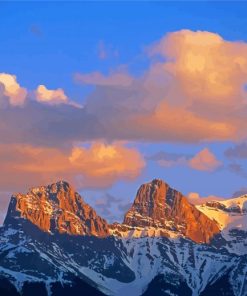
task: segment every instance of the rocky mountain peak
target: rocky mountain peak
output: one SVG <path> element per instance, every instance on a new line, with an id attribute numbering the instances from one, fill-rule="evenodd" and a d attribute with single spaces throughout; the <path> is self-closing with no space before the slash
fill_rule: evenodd
<path id="1" fill-rule="evenodd" d="M 85 203 L 81 196 L 73 188 L 67 181 L 60 181 L 49 185 L 31 188 L 26 194 L 17 194 L 12 196 L 6 218 L 4 222 L 5 225 L 11 223 L 18 223 L 19 219 L 26 219 L 37 226 L 44 231 L 54 233 L 66 233 L 76 235 L 87 235 L 104 236 L 108 235 L 108 225 L 106 221 L 96 214 L 95 210 Z"/>
<path id="2" fill-rule="evenodd" d="M 178 191 L 172 188 L 166 183 L 159 179 L 154 179 L 154 180 L 141 186 L 138 191 L 132 207 L 129 209 L 124 218 L 124 225 L 132 227 L 138 227 L 145 228 L 150 227 L 162 229 L 163 234 L 172 231 L 181 234 L 197 242 L 209 242 L 212 237 L 220 231 L 220 230 L 216 222 L 210 219 L 196 208 L 196 207 L 188 202 L 187 198 Z"/>
<path id="3" fill-rule="evenodd" d="M 12 196 L 4 225 L 21 225 L 21 219 L 26 220 L 37 226 L 43 231 L 51 233 L 65 233 L 73 235 L 92 235 L 102 237 L 112 235 L 122 236 L 121 232 L 128 233 L 138 233 L 141 231 L 142 235 L 159 236 L 183 236 L 191 239 L 197 242 L 209 242 L 213 236 L 220 231 L 217 223 L 209 218 L 192 204 L 178 191 L 172 188 L 166 183 L 159 179 L 155 179 L 140 186 L 132 206 L 125 215 L 123 224 L 113 225 L 109 227 L 108 223 L 96 213 L 94 209 L 88 205 L 67 181 L 61 181 L 45 186 L 31 188 L 26 194 L 19 193 Z"/>
<path id="4" fill-rule="evenodd" d="M 126 214 L 124 219 L 124 223 L 130 225 L 135 226 L 137 221 L 136 222 L 136 218 L 139 214 L 143 217 L 139 220 L 138 218 L 138 225 L 145 226 L 151 226 L 155 225 L 158 226 L 162 226 L 165 222 L 173 204 L 176 196 L 183 196 L 179 192 L 171 188 L 168 184 L 163 181 L 159 179 L 155 179 L 150 182 L 141 185 L 138 191 L 132 207 Z"/>

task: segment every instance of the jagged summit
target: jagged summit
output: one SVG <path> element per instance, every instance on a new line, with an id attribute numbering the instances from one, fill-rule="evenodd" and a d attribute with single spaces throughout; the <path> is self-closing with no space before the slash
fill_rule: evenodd
<path id="1" fill-rule="evenodd" d="M 84 202 L 82 198 L 67 181 L 59 181 L 47 186 L 33 187 L 25 194 L 17 194 L 12 196 L 4 225 L 19 223 L 21 219 L 25 219 L 36 225 L 43 231 L 53 233 L 67 233 L 73 235 L 93 235 L 102 237 L 110 235 L 127 236 L 131 233 L 131 236 L 160 236 L 175 237 L 182 236 L 201 243 L 209 242 L 213 236 L 220 231 L 217 223 L 209 218 L 193 205 L 189 203 L 184 195 L 171 187 L 161 179 L 153 179 L 153 180 L 140 186 L 133 204 L 125 215 L 123 224 L 115 224 L 109 226 L 107 222 L 96 213 L 94 209 Z"/>
<path id="2" fill-rule="evenodd" d="M 26 219 L 37 226 L 44 231 L 54 233 L 66 233 L 76 235 L 89 235 L 104 236 L 108 235 L 108 224 L 104 219 L 97 215 L 93 208 L 86 204 L 82 198 L 67 181 L 60 181 L 50 185 L 31 188 L 27 194 L 16 194 L 12 196 L 4 224 L 19 223 L 19 219 Z"/>
<path id="3" fill-rule="evenodd" d="M 68 182 L 64 180 L 60 180 L 56 182 L 48 185 L 46 186 L 31 187 L 28 192 L 28 193 L 30 192 L 37 193 L 41 193 L 46 191 L 48 192 L 53 191 L 54 193 L 60 191 L 65 191 L 74 190 L 72 185 Z"/>
<path id="4" fill-rule="evenodd" d="M 178 191 L 172 188 L 166 183 L 159 179 L 155 179 L 150 182 L 143 184 L 139 189 L 133 204 L 124 217 L 124 225 L 135 227 L 148 228 L 146 227 L 158 228 L 161 230 L 160 235 L 169 235 L 171 232 L 185 236 L 197 242 L 209 242 L 212 237 L 220 231 L 218 225 L 201 212 L 193 205 L 189 203 L 185 196 L 184 196 Z"/>

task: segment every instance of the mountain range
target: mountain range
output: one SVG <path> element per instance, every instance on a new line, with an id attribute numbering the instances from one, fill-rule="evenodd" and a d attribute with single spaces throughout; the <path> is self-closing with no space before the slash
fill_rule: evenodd
<path id="1" fill-rule="evenodd" d="M 247 295 L 247 195 L 231 199 L 210 201 L 200 205 L 192 205 L 185 196 L 160 179 L 156 179 L 140 186 L 132 205 L 125 215 L 123 222 L 110 224 L 96 213 L 73 188 L 69 183 L 62 181 L 46 186 L 32 188 L 25 194 L 16 194 L 11 197 L 6 217 L 0 231 L 0 296 L 63 295 L 101 295 L 158 296 L 162 295 L 173 296 L 212 296 L 217 295 L 242 296 Z"/>

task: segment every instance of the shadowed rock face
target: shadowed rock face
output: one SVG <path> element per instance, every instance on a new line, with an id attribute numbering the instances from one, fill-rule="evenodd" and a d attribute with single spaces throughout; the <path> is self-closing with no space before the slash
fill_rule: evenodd
<path id="1" fill-rule="evenodd" d="M 196 242 L 209 242 L 214 235 L 220 232 L 220 230 L 216 222 L 211 220 L 193 205 L 189 203 L 185 197 L 179 192 L 173 189 L 167 184 L 161 180 L 155 179 L 152 182 L 144 184 L 139 188 L 134 202 L 132 206 L 126 214 L 124 220 L 124 224 L 134 227 L 157 227 L 168 230 L 177 231 Z"/>
<path id="2" fill-rule="evenodd" d="M 75 235 L 93 235 L 103 237 L 108 235 L 108 224 L 104 219 L 97 215 L 93 208 L 86 204 L 80 195 L 66 182 L 62 181 L 50 185 L 33 188 L 26 194 L 17 194 L 12 196 L 4 225 L 11 223 L 18 223 L 20 218 L 25 218 L 37 226 L 42 230 L 46 232 L 57 233 L 65 233 Z"/>

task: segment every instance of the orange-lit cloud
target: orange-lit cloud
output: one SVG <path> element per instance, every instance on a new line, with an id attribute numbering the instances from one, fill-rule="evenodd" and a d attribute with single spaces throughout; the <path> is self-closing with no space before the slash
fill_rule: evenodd
<path id="1" fill-rule="evenodd" d="M 1 164 L 0 179 L 0 186 L 2 190 L 21 190 L 26 184 L 43 184 L 55 181 L 61 179 L 65 179 L 73 183 L 78 189 L 83 188 L 99 188 L 111 186 L 115 182 L 119 180 L 131 180 L 138 177 L 145 165 L 143 158 L 137 150 L 124 146 L 120 143 L 116 143 L 109 145 L 103 143 L 95 142 L 89 148 L 79 147 L 75 147 L 71 150 L 67 151 L 63 151 L 56 148 L 38 147 L 27 145 L 0 145 L 0 160 Z"/>
<path id="2" fill-rule="evenodd" d="M 152 82 L 156 80 L 163 82 L 168 91 L 163 91 L 164 97 L 161 102 L 161 106 L 166 106 L 166 110 L 173 109 L 173 113 L 177 114 L 178 118 L 182 110 L 181 122 L 186 126 L 183 128 L 196 137 L 207 140 L 211 138 L 226 139 L 235 140 L 243 136 L 240 126 L 245 121 L 241 108 L 246 111 L 247 93 L 244 87 L 247 82 L 247 44 L 243 42 L 233 42 L 227 41 L 217 34 L 204 31 L 196 31 L 182 30 L 177 32 L 167 34 L 159 42 L 152 46 L 149 52 L 151 56 L 156 55 L 160 55 L 166 58 L 164 62 L 155 63 L 147 73 L 145 83 L 147 88 L 154 88 Z M 164 124 L 166 124 L 166 114 L 163 107 L 158 109 L 164 114 L 163 119 Z M 179 123 L 175 120 L 175 126 Z"/>
<path id="3" fill-rule="evenodd" d="M 190 159 L 188 163 L 190 167 L 197 170 L 206 171 L 213 171 L 221 166 L 221 163 L 215 156 L 208 148 L 205 148 L 198 153 L 192 158 Z"/>
<path id="4" fill-rule="evenodd" d="M 36 97 L 37 101 L 52 104 L 66 103 L 68 102 L 68 98 L 65 94 L 63 90 L 64 89 L 59 88 L 54 90 L 50 90 L 46 88 L 47 87 L 43 85 L 39 85 L 36 91 Z"/>
<path id="5" fill-rule="evenodd" d="M 187 197 L 190 203 L 197 205 L 203 204 L 209 201 L 213 201 L 224 200 L 224 198 L 212 195 L 210 195 L 206 197 L 204 197 L 200 196 L 200 194 L 196 192 L 191 192 L 189 193 L 188 193 Z"/>
<path id="6" fill-rule="evenodd" d="M 177 32 L 171 33 L 166 36 L 151 49 L 151 54 L 160 54 L 168 58 L 167 62 L 163 64 L 164 70 L 174 77 L 177 85 L 184 95 L 182 99 L 186 101 L 186 105 L 198 102 L 199 101 L 206 105 L 220 106 L 225 109 L 231 107 L 235 108 L 237 103 L 243 103 L 247 97 L 243 87 L 246 82 L 247 66 L 247 44 L 243 42 L 235 42 L 225 41 L 222 37 L 217 34 L 205 31 L 196 31 L 182 30 Z"/>
<path id="7" fill-rule="evenodd" d="M 149 67 L 141 77 L 135 78 L 125 72 L 123 77 L 117 72 L 112 72 L 108 77 L 98 72 L 77 75 L 77 80 L 82 82 L 96 85 L 96 88 L 90 97 L 87 106 L 91 113 L 96 113 L 110 137 L 120 139 L 134 139 L 164 141 L 196 142 L 205 141 L 239 140 L 247 137 L 247 132 L 240 127 L 246 122 L 247 108 L 247 92 L 245 88 L 247 81 L 247 43 L 227 41 L 217 34 L 209 32 L 183 30 L 166 35 L 149 49 L 148 53 L 151 59 L 155 57 Z M 102 114 L 97 114 L 97 108 L 102 105 L 107 114 L 105 118 Z M 122 89 L 123 84 L 127 89 Z"/>
<path id="8" fill-rule="evenodd" d="M 27 90 L 19 85 L 19 84 L 16 79 L 16 76 L 14 75 L 9 74 L 5 73 L 0 73 L 0 85 L 2 85 L 4 89 L 3 90 L 3 94 L 9 98 L 9 103 L 14 106 L 19 106 L 23 105 L 26 99 L 27 94 Z"/>
<path id="9" fill-rule="evenodd" d="M 93 84 L 95 87 L 80 110 L 68 100 L 62 89 L 50 90 L 43 86 L 39 86 L 35 104 L 28 99 L 21 111 L 10 107 L 8 111 L 0 109 L 0 117 L 5 120 L 0 126 L 0 137 L 7 142 L 19 142 L 30 143 L 38 141 L 41 146 L 48 146 L 65 144 L 71 147 L 75 142 L 107 140 L 106 141 L 161 141 L 196 143 L 206 141 L 237 141 L 247 138 L 247 130 L 241 127 L 246 126 L 247 110 L 247 93 L 245 87 L 247 80 L 247 44 L 243 42 L 227 41 L 217 34 L 208 32 L 184 30 L 168 34 L 149 49 L 150 65 L 146 71 L 137 78 L 132 76 L 127 72 L 126 67 L 118 68 L 107 76 L 97 71 L 86 74 L 76 74 L 75 79 L 83 84 Z M 40 103 L 49 102 L 45 107 Z M 54 103 L 68 102 L 64 105 Z M 19 120 L 12 121 L 13 116 Z M 26 123 L 21 126 L 19 122 Z"/>
<path id="10" fill-rule="evenodd" d="M 168 140 L 177 141 L 179 140 L 185 142 L 196 142 L 200 139 L 211 141 L 214 140 L 221 140 L 234 139 L 238 129 L 230 123 L 215 119 L 214 120 L 204 117 L 202 117 L 192 111 L 184 109 L 179 106 L 172 106 L 163 100 L 151 114 L 147 114 L 137 115 L 130 124 L 133 123 L 140 134 L 147 133 L 149 134 L 150 139 L 157 140 L 155 139 L 161 140 L 165 138 Z"/>
<path id="11" fill-rule="evenodd" d="M 148 160 L 155 161 L 159 164 L 159 165 L 163 167 L 186 166 L 196 170 L 204 171 L 208 171 L 211 172 L 219 168 L 222 164 L 216 157 L 208 148 L 205 148 L 199 152 L 195 155 L 178 154 L 172 153 L 160 152 L 154 155 L 145 158 Z"/>

